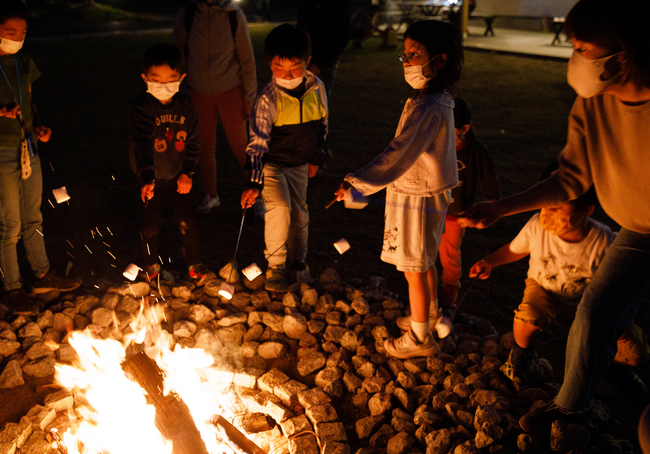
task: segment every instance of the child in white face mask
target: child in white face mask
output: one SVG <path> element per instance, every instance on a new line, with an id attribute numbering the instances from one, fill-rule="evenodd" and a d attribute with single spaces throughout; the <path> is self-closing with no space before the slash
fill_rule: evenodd
<path id="1" fill-rule="evenodd" d="M 406 82 L 418 91 L 416 96 L 406 101 L 395 137 L 384 152 L 363 169 L 346 177 L 345 181 L 366 196 L 387 187 L 384 242 L 381 260 L 396 265 L 398 270 L 403 271 L 408 282 L 411 316 L 398 320 L 397 325 L 407 332 L 397 339 L 388 339 L 384 344 L 388 354 L 400 358 L 427 356 L 438 352 L 439 348 L 431 333 L 433 327 L 441 338 L 447 336 L 451 327 L 448 319 L 440 317 L 437 301 L 437 275 L 435 264 L 452 188 L 458 184 L 458 179 L 453 114 L 454 100 L 451 92 L 460 77 L 463 60 L 460 31 L 454 25 L 437 21 L 426 21 L 413 24 L 404 34 L 404 53 L 401 57 Z M 344 199 L 347 191 L 343 185 L 337 193 L 339 201 Z"/>
<path id="2" fill-rule="evenodd" d="M 198 125 L 192 101 L 189 95 L 178 90 L 185 76 L 185 60 L 180 50 L 172 44 L 158 44 L 147 50 L 144 57 L 142 78 L 147 87 L 146 92 L 141 93 L 135 101 L 130 138 L 130 161 L 141 185 L 140 194 L 144 207 L 141 233 L 143 258 L 145 263 L 145 279 L 155 283 L 161 270 L 158 252 L 161 209 L 162 204 L 166 199 L 171 203 L 186 252 L 189 276 L 199 285 L 203 283 L 208 271 L 201 263 L 201 253 L 199 235 L 193 213 L 190 192 L 192 186 L 194 170 L 199 158 L 199 146 Z"/>

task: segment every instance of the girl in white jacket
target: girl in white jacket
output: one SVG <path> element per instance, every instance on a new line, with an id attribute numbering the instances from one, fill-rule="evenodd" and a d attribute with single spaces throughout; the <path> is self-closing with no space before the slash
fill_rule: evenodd
<path id="1" fill-rule="evenodd" d="M 438 21 L 423 21 L 411 25 L 404 35 L 404 52 L 401 57 L 406 82 L 418 91 L 416 96 L 406 101 L 395 137 L 384 151 L 362 170 L 346 176 L 345 181 L 365 196 L 386 188 L 385 231 L 381 259 L 403 271 L 408 282 L 411 316 L 397 320 L 398 326 L 407 331 L 401 338 L 385 340 L 387 353 L 398 358 L 435 355 L 439 349 L 431 334 L 431 326 L 435 327 L 440 338 L 449 334 L 450 321 L 440 315 L 436 297 L 437 275 L 435 264 L 441 237 L 444 230 L 446 210 L 450 202 L 451 189 L 458 184 L 453 113 L 454 101 L 450 92 L 460 77 L 463 61 L 460 30 L 452 25 Z M 339 201 L 345 198 L 347 190 L 342 185 L 337 194 Z"/>

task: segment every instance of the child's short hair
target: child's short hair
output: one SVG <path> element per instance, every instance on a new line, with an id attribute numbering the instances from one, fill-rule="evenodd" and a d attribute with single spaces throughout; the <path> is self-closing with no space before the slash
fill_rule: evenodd
<path id="1" fill-rule="evenodd" d="M 431 59 L 437 55 L 446 54 L 448 58 L 446 64 L 439 69 L 431 80 L 426 83 L 424 93 L 434 93 L 448 90 L 453 92 L 457 91 L 454 85 L 460 78 L 464 60 L 462 44 L 462 36 L 459 28 L 450 23 L 434 20 L 415 22 L 404 32 L 404 39 L 409 38 L 425 46 Z"/>
<path id="2" fill-rule="evenodd" d="M 29 15 L 29 11 L 25 3 L 21 0 L 3 0 L 0 3 L 0 24 L 4 24 L 7 20 L 15 18 L 23 19 L 28 21 Z"/>
<path id="3" fill-rule="evenodd" d="M 599 203 L 594 186 L 592 185 L 588 191 L 584 193 L 574 200 L 577 209 L 581 209 L 586 208 L 590 206 L 598 207 Z M 553 172 L 559 169 L 559 165 L 557 161 L 558 160 L 554 160 L 543 170 L 538 179 L 538 183 L 550 177 Z"/>
<path id="4" fill-rule="evenodd" d="M 609 0 L 579 0 L 566 16 L 565 27 L 567 36 L 596 45 L 606 50 L 610 54 L 625 51 L 626 62 L 632 69 L 632 77 L 646 87 L 650 87 L 650 32 L 647 21 L 650 16 L 650 3 L 646 0 L 631 0 L 616 6 Z"/>
<path id="5" fill-rule="evenodd" d="M 144 74 L 147 74 L 151 67 L 156 66 L 160 66 L 167 64 L 172 70 L 176 70 L 181 74 L 185 73 L 185 59 L 182 53 L 178 47 L 172 44 L 164 43 L 159 43 L 149 48 L 145 53 L 142 64 Z"/>
<path id="6" fill-rule="evenodd" d="M 290 24 L 281 24 L 275 28 L 267 35 L 264 45 L 264 52 L 266 60 L 270 63 L 276 56 L 282 59 L 295 60 L 293 59 L 306 60 L 311 56 L 311 41 L 309 35 L 305 30 L 298 26 Z"/>

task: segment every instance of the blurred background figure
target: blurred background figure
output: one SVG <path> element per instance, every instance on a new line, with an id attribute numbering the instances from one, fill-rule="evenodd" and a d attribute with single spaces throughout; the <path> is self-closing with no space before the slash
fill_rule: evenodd
<path id="1" fill-rule="evenodd" d="M 354 48 L 359 49 L 363 47 L 362 42 L 371 37 L 374 32 L 380 33 L 377 27 L 377 14 L 379 10 L 379 6 L 371 3 L 372 2 L 363 2 L 365 3 L 355 10 L 350 21 L 351 26 L 350 36 L 353 42 Z"/>

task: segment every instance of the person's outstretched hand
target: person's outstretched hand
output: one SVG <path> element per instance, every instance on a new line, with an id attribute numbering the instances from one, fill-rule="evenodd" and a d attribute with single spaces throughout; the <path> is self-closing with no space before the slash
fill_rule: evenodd
<path id="1" fill-rule="evenodd" d="M 478 277 L 480 279 L 487 279 L 491 274 L 492 268 L 493 270 L 493 265 L 488 261 L 483 259 L 471 266 L 469 273 L 469 277 L 472 278 Z"/>
<path id="2" fill-rule="evenodd" d="M 469 227 L 483 229 L 493 224 L 504 215 L 501 211 L 498 201 L 493 201 L 491 202 L 482 202 L 474 204 L 471 208 L 459 215 L 458 224 L 463 227 Z"/>

